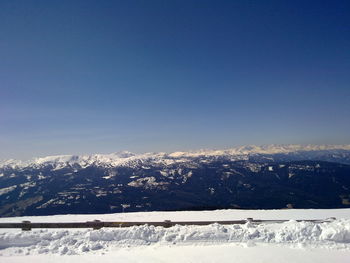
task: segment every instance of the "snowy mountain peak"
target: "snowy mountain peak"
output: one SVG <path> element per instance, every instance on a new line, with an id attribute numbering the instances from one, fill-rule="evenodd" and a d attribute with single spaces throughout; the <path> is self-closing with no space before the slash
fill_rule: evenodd
<path id="1" fill-rule="evenodd" d="M 320 151 L 324 152 L 331 151 L 350 151 L 350 145 L 299 145 L 287 144 L 277 145 L 274 144 L 258 146 L 254 145 L 242 146 L 224 150 L 204 150 L 190 151 L 166 153 L 152 153 L 136 154 L 126 151 L 117 152 L 108 154 L 78 155 L 61 155 L 41 157 L 25 161 L 11 159 L 0 162 L 0 167 L 22 168 L 27 167 L 35 167 L 52 166 L 55 168 L 61 168 L 68 165 L 72 166 L 77 164 L 81 167 L 86 167 L 91 165 L 95 165 L 111 167 L 115 167 L 121 165 L 126 165 L 137 162 L 148 160 L 150 160 L 167 164 L 175 162 L 182 162 L 187 159 L 195 158 L 218 157 L 222 156 L 233 157 L 246 156 L 262 154 L 266 155 L 279 154 L 285 154 L 305 152 L 313 152 Z"/>
<path id="2" fill-rule="evenodd" d="M 274 144 L 269 145 L 261 145 L 263 146 L 250 145 L 237 147 L 224 150 L 203 150 L 183 152 L 175 152 L 168 155 L 168 156 L 176 158 L 181 157 L 192 157 L 209 156 L 232 155 L 239 155 L 262 154 L 270 154 L 289 153 L 293 152 L 314 151 L 342 150 L 350 150 L 350 145 L 307 145 L 285 144 L 279 144 L 281 145 Z"/>

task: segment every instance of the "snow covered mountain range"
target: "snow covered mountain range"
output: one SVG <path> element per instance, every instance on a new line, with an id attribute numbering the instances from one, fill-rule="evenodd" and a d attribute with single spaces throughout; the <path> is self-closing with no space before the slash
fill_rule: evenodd
<path id="1" fill-rule="evenodd" d="M 206 150 L 187 152 L 134 154 L 129 152 L 76 156 L 72 155 L 52 156 L 25 161 L 7 160 L 0 163 L 0 216 L 42 215 L 76 213 L 106 213 L 128 211 L 182 210 L 230 208 L 272 209 L 289 207 L 302 208 L 350 208 L 350 145 L 325 145 L 321 146 L 305 145 L 268 145 L 266 146 L 247 146 L 224 150 Z"/>
<path id="2" fill-rule="evenodd" d="M 332 157 L 335 159 L 347 158 L 350 151 L 350 145 L 295 145 L 288 144 L 284 145 L 272 145 L 256 146 L 254 145 L 238 147 L 225 150 L 203 150 L 182 152 L 164 153 L 152 153 L 136 154 L 126 151 L 108 154 L 78 155 L 62 155 L 42 157 L 24 161 L 11 159 L 9 160 L 0 161 L 0 168 L 9 167 L 16 168 L 53 166 L 57 168 L 67 166 L 77 165 L 81 167 L 95 166 L 112 167 L 131 165 L 135 163 L 148 161 L 169 164 L 177 162 L 184 162 L 194 158 L 230 158 L 234 160 L 244 160 L 250 157 L 259 156 L 289 155 L 292 158 L 309 159 L 325 158 L 326 154 L 328 159 Z M 345 161 L 350 161 L 350 159 Z"/>

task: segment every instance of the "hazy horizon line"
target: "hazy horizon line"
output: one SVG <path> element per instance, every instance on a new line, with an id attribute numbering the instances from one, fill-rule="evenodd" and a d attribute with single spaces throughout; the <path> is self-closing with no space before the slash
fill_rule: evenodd
<path id="1" fill-rule="evenodd" d="M 320 144 L 306 143 L 308 144 L 284 143 L 280 144 L 276 143 L 270 144 L 243 144 L 235 146 L 225 147 L 216 147 L 208 148 L 210 147 L 183 150 L 161 151 L 144 151 L 140 152 L 136 151 L 123 150 L 108 152 L 72 153 L 56 154 L 38 155 L 27 158 L 1 158 L 0 161 L 4 162 L 5 161 L 15 160 L 18 161 L 29 161 L 35 159 L 43 158 L 47 157 L 78 156 L 106 155 L 110 155 L 120 153 L 128 153 L 136 155 L 151 154 L 158 154 L 162 153 L 166 154 L 181 153 L 193 153 L 205 151 L 227 151 L 235 149 L 238 149 L 246 147 L 255 147 L 259 148 L 270 147 L 286 147 L 290 146 L 303 147 L 326 147 L 322 150 L 327 150 L 327 147 L 331 147 L 331 149 L 339 149 L 350 150 L 350 143 L 340 144 Z"/>

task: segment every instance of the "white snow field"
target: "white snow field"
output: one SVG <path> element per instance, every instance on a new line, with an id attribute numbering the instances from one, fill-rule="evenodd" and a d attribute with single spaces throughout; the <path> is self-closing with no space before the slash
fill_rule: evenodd
<path id="1" fill-rule="evenodd" d="M 249 218 L 260 219 L 286 219 L 290 221 L 283 223 L 257 224 L 247 223 L 243 225 L 223 225 L 215 224 L 204 226 L 177 226 L 166 228 L 146 225 L 127 228 L 104 228 L 99 230 L 85 229 L 38 229 L 30 231 L 23 231 L 19 229 L 0 229 L 0 262 L 24 262 L 28 260 L 35 262 L 129 262 L 270 262 L 350 262 L 350 209 L 294 210 L 227 210 L 205 211 L 128 213 L 95 215 L 64 215 L 31 217 L 1 218 L 0 222 L 20 222 L 27 219 L 33 222 L 64 222 L 91 221 L 97 219 L 103 221 L 193 221 L 232 220 Z M 337 219 L 326 223 L 296 222 L 295 219 L 326 219 L 334 216 Z"/>

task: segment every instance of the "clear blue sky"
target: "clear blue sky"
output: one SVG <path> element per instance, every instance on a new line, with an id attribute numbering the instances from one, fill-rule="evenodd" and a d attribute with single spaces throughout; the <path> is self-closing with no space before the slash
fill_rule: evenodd
<path id="1" fill-rule="evenodd" d="M 256 1 L 157 0 L 131 1 L 58 1 L 0 0 L 0 158 L 24 158 L 57 154 L 105 153 L 126 150 L 137 152 L 182 150 L 205 148 L 227 148 L 238 145 L 280 143 L 350 143 L 350 1 L 300 1 L 296 0 Z"/>

